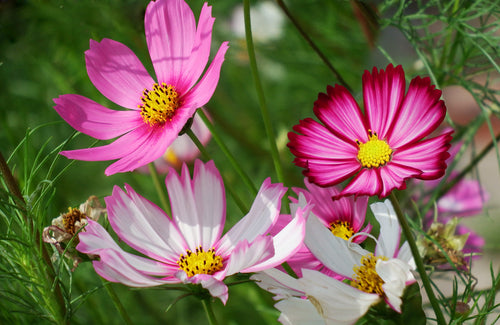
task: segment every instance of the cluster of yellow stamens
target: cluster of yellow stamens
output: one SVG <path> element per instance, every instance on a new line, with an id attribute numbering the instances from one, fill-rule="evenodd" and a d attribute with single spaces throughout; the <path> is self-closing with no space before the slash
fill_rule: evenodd
<path id="1" fill-rule="evenodd" d="M 145 123 L 149 124 L 151 126 L 162 125 L 166 122 L 171 120 L 181 103 L 178 93 L 175 90 L 173 86 L 163 83 L 160 85 L 155 83 L 152 90 L 145 89 L 141 98 L 142 104 L 138 105 L 141 110 L 141 115 Z"/>
<path id="2" fill-rule="evenodd" d="M 87 216 L 78 209 L 69 207 L 68 209 L 68 213 L 64 214 L 62 217 L 63 226 L 68 234 L 73 235 L 77 232 L 77 230 L 75 226 L 75 223 L 87 218 Z"/>
<path id="3" fill-rule="evenodd" d="M 343 239 L 348 240 L 354 233 L 354 231 L 349 222 L 345 221 L 338 220 L 332 223 L 331 222 L 329 229 L 331 230 L 332 234 Z"/>
<path id="4" fill-rule="evenodd" d="M 389 146 L 386 141 L 378 139 L 378 136 L 376 132 L 372 132 L 372 130 L 368 130 L 369 135 L 369 139 L 366 143 L 362 143 L 356 139 L 356 142 L 359 147 L 359 149 L 357 157 L 363 167 L 370 168 L 375 167 L 379 167 L 385 165 L 391 159 L 392 150 Z"/>
<path id="5" fill-rule="evenodd" d="M 200 246 L 193 253 L 190 249 L 186 251 L 186 255 L 182 254 L 177 262 L 179 268 L 185 271 L 189 277 L 191 277 L 197 274 L 206 274 L 211 275 L 223 268 L 222 257 L 218 255 L 215 255 L 215 248 L 212 248 L 206 251 Z"/>
<path id="6" fill-rule="evenodd" d="M 355 273 L 352 278 L 353 280 L 351 283 L 352 286 L 361 290 L 368 293 L 375 293 L 379 295 L 383 295 L 384 293 L 382 286 L 384 282 L 377 273 L 375 267 L 378 260 L 382 260 L 384 261 L 389 260 L 384 256 L 374 256 L 371 252 L 369 255 L 365 255 L 361 260 L 362 266 L 356 266 L 352 269 Z"/>

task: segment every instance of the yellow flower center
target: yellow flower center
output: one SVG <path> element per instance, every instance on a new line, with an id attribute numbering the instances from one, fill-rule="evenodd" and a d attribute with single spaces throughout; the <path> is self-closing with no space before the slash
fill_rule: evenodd
<path id="1" fill-rule="evenodd" d="M 160 85 L 155 83 L 152 90 L 145 89 L 141 98 L 142 104 L 138 105 L 141 110 L 141 115 L 145 123 L 151 126 L 162 125 L 166 122 L 171 120 L 181 103 L 178 93 L 175 90 L 173 86 L 163 83 Z"/>
<path id="2" fill-rule="evenodd" d="M 379 167 L 384 165 L 391 159 L 392 150 L 389 146 L 386 141 L 378 139 L 377 133 L 370 130 L 368 130 L 369 134 L 369 139 L 366 143 L 362 143 L 358 140 L 355 141 L 358 145 L 359 149 L 357 157 L 363 167 L 370 168 L 375 167 Z"/>
<path id="3" fill-rule="evenodd" d="M 179 268 L 185 271 L 189 277 L 191 277 L 197 274 L 206 274 L 211 275 L 223 268 L 222 257 L 218 255 L 215 255 L 215 248 L 212 248 L 205 252 L 203 248 L 199 246 L 194 253 L 190 250 L 186 250 L 186 255 L 182 254 L 177 262 Z"/>
<path id="4" fill-rule="evenodd" d="M 332 234 L 343 239 L 348 240 L 354 233 L 354 231 L 351 226 L 349 222 L 345 221 L 338 220 L 330 224 L 329 230 L 330 229 L 332 233 Z"/>
<path id="5" fill-rule="evenodd" d="M 87 219 L 87 216 L 78 209 L 69 207 L 68 209 L 68 213 L 64 214 L 62 217 L 63 221 L 63 225 L 67 233 L 71 235 L 74 235 L 77 231 L 75 224 L 83 219 Z"/>
<path id="6" fill-rule="evenodd" d="M 379 295 L 383 295 L 384 293 L 382 286 L 384 282 L 377 273 L 375 267 L 378 260 L 388 261 L 388 258 L 384 256 L 374 256 L 371 252 L 369 255 L 365 255 L 361 260 L 362 266 L 356 266 L 352 269 L 355 273 L 352 278 L 353 280 L 351 283 L 352 286 L 358 289 L 368 293 L 375 293 Z"/>

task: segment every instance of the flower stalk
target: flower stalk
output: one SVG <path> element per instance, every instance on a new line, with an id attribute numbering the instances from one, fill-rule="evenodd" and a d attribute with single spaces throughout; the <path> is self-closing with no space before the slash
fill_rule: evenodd
<path id="1" fill-rule="evenodd" d="M 435 313 L 438 325 L 445 325 L 446 323 L 444 317 L 440 308 L 439 303 L 433 291 L 431 283 L 429 278 L 425 270 L 425 267 L 422 259 L 418 251 L 418 247 L 417 246 L 410 228 L 405 216 L 399 204 L 399 202 L 394 192 L 390 192 L 389 198 L 393 206 L 402 229 L 404 235 L 409 245 L 419 274 L 432 307 Z"/>

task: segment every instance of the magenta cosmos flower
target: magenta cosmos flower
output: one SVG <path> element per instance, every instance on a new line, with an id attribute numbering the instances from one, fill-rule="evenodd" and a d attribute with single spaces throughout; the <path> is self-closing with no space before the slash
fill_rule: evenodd
<path id="1" fill-rule="evenodd" d="M 305 234 L 305 221 L 299 209 L 294 218 L 281 232 L 273 236 L 267 234 L 279 216 L 281 198 L 287 190 L 280 184 L 272 184 L 269 178 L 264 181 L 248 214 L 243 218 L 221 238 L 224 226 L 226 210 L 224 188 L 220 174 L 212 162 L 205 164 L 197 160 L 194 167 L 193 180 L 190 179 L 188 168 L 184 164 L 180 177 L 172 167 L 166 178 L 166 184 L 170 199 L 172 211 L 172 219 L 154 204 L 139 195 L 129 186 L 125 186 L 126 192 L 115 185 L 112 196 L 105 198 L 110 224 L 121 240 L 146 257 L 142 257 L 129 253 L 120 248 L 101 225 L 90 220 L 85 228 L 79 235 L 80 242 L 76 248 L 82 253 L 99 255 L 99 260 L 93 262 L 96 272 L 109 281 L 118 282 L 134 287 L 147 287 L 175 283 L 202 284 L 214 297 L 218 297 L 225 303 L 228 297 L 227 288 L 223 281 L 226 277 L 239 272 L 255 272 L 274 267 L 282 263 L 300 247 Z"/>
<path id="2" fill-rule="evenodd" d="M 366 70 L 363 77 L 364 114 L 350 93 L 343 86 L 327 87 L 327 93 L 320 93 L 314 105 L 314 112 L 321 123 L 309 118 L 302 120 L 293 128 L 297 133 L 289 132 L 289 148 L 296 157 L 293 163 L 305 169 L 304 174 L 312 182 L 321 186 L 328 186 L 340 183 L 354 176 L 339 195 L 377 195 L 385 198 L 394 188 L 401 189 L 406 187 L 405 180 L 411 178 L 426 179 L 435 179 L 443 175 L 446 167 L 445 159 L 449 156 L 448 151 L 452 131 L 447 131 L 433 138 L 427 138 L 442 122 L 446 113 L 444 102 L 440 100 L 441 92 L 430 84 L 430 79 L 417 77 L 411 81 L 408 91 L 405 96 L 405 76 L 402 67 L 389 65 L 385 71 L 374 68 L 371 74 Z"/>
<path id="3" fill-rule="evenodd" d="M 153 161 L 163 155 L 187 122 L 197 109 L 207 103 L 213 94 L 219 79 L 221 67 L 228 45 L 225 41 L 220 47 L 212 62 L 200 79 L 207 64 L 210 52 L 212 28 L 215 19 L 211 15 L 211 7 L 205 3 L 201 11 L 197 27 L 193 13 L 187 4 L 181 0 L 159 0 L 150 2 L 146 10 L 145 19 L 145 31 L 148 48 L 157 79 L 153 80 L 135 54 L 123 44 L 109 39 L 104 39 L 100 42 L 90 40 L 90 49 L 85 52 L 86 65 L 89 77 L 98 90 L 111 101 L 129 110 L 111 110 L 83 96 L 72 94 L 63 95 L 53 101 L 56 103 L 55 109 L 65 121 L 78 131 L 101 140 L 106 140 L 122 136 L 110 144 L 94 148 L 61 152 L 66 158 L 91 161 L 110 160 L 119 159 L 105 170 L 106 175 L 133 170 Z"/>
<path id="4" fill-rule="evenodd" d="M 366 239 L 366 234 L 371 232 L 372 226 L 368 223 L 364 228 L 368 200 L 368 196 L 360 196 L 356 198 L 353 196 L 341 197 L 332 201 L 332 197 L 336 197 L 341 191 L 335 186 L 327 187 L 321 187 L 311 183 L 305 178 L 304 182 L 306 189 L 300 188 L 293 188 L 294 192 L 298 195 L 298 199 L 290 197 L 292 214 L 298 207 L 305 211 L 311 211 L 325 227 L 331 231 L 332 235 L 343 239 L 347 241 L 352 237 L 352 242 L 356 243 L 360 243 Z M 302 269 L 311 269 L 318 270 L 332 277 L 337 276 L 323 265 L 310 251 L 303 243 L 299 250 L 286 261 L 289 265 L 299 277 L 302 275 Z M 277 233 L 287 225 L 292 219 L 292 215 L 281 215 L 279 220 L 270 233 Z"/>

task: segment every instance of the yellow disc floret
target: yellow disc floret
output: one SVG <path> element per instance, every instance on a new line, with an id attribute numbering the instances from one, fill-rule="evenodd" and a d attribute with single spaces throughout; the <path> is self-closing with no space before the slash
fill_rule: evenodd
<path id="1" fill-rule="evenodd" d="M 165 122 L 170 121 L 175 114 L 175 112 L 181 103 L 178 93 L 175 90 L 173 86 L 163 83 L 160 85 L 155 83 L 152 90 L 145 89 L 141 98 L 142 104 L 138 105 L 141 110 L 141 115 L 145 123 L 149 124 L 151 126 L 163 125 Z"/>
<path id="2" fill-rule="evenodd" d="M 375 256 L 371 253 L 362 257 L 361 262 L 362 266 L 356 266 L 352 269 L 355 273 L 352 278 L 353 280 L 351 283 L 352 286 L 358 289 L 368 293 L 375 293 L 379 295 L 383 295 L 384 293 L 382 286 L 384 282 L 377 273 L 375 268 L 378 260 L 382 260 L 384 261 L 389 260 L 384 256 Z"/>
<path id="3" fill-rule="evenodd" d="M 200 245 L 194 253 L 190 250 L 186 250 L 186 255 L 182 254 L 177 262 L 179 268 L 185 271 L 189 277 L 191 277 L 197 274 L 206 274 L 211 275 L 223 268 L 222 260 L 221 256 L 215 254 L 215 250 L 213 247 L 206 252 Z"/>
<path id="4" fill-rule="evenodd" d="M 330 229 L 332 233 L 332 234 L 343 239 L 348 240 L 354 233 L 354 231 L 351 226 L 349 222 L 345 221 L 338 220 L 330 224 L 329 230 Z"/>
<path id="5" fill-rule="evenodd" d="M 358 140 L 355 141 L 358 145 L 359 149 L 357 157 L 363 167 L 370 168 L 375 167 L 379 167 L 385 165 L 391 159 L 392 150 L 389 146 L 386 141 L 378 139 L 378 134 L 368 129 L 369 135 L 369 139 L 366 143 L 362 143 Z"/>

